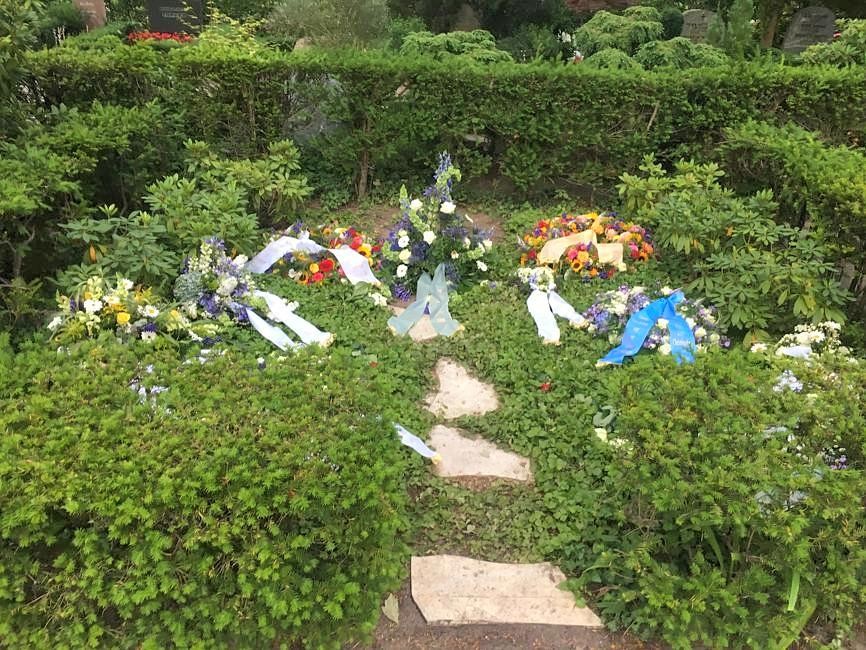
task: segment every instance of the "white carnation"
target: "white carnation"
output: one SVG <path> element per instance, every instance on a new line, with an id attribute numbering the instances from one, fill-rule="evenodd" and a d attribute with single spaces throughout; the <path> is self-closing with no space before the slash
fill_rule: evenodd
<path id="1" fill-rule="evenodd" d="M 440 211 L 445 214 L 452 214 L 456 211 L 456 206 L 452 201 L 447 201 L 442 203 L 440 207 Z"/>
<path id="2" fill-rule="evenodd" d="M 98 312 L 103 308 L 103 303 L 99 300 L 94 300 L 85 300 L 83 304 L 85 312 L 89 314 L 93 314 Z"/>
<path id="3" fill-rule="evenodd" d="M 406 248 L 409 244 L 411 239 L 407 236 L 403 236 L 399 238 L 397 243 L 400 248 Z"/>
<path id="4" fill-rule="evenodd" d="M 410 209 L 414 211 L 417 211 L 421 209 L 423 205 L 422 201 L 418 199 L 413 199 L 410 203 Z"/>
<path id="5" fill-rule="evenodd" d="M 400 251 L 399 256 L 399 260 L 404 263 L 407 263 L 411 257 L 411 251 L 405 247 L 404 249 Z"/>
<path id="6" fill-rule="evenodd" d="M 397 278 L 402 278 L 406 277 L 408 269 L 407 265 L 403 264 L 402 264 L 398 266 L 396 270 L 396 274 Z"/>
<path id="7" fill-rule="evenodd" d="M 435 240 L 437 236 L 433 231 L 429 230 L 423 233 L 423 240 L 428 244 L 432 244 Z"/>

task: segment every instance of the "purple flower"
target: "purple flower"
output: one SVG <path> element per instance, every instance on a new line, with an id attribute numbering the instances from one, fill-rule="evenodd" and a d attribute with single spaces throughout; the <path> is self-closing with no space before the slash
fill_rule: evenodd
<path id="1" fill-rule="evenodd" d="M 412 299 L 413 293 L 410 288 L 402 284 L 397 283 L 393 285 L 392 290 L 394 297 L 402 301 L 407 302 Z"/>
<path id="2" fill-rule="evenodd" d="M 213 236 L 204 239 L 204 243 L 208 244 L 222 251 L 225 251 L 225 245 L 224 241 L 217 237 Z"/>
<path id="3" fill-rule="evenodd" d="M 152 332 L 154 333 L 158 331 L 157 328 L 156 324 L 152 322 L 145 324 L 141 329 L 142 332 Z"/>

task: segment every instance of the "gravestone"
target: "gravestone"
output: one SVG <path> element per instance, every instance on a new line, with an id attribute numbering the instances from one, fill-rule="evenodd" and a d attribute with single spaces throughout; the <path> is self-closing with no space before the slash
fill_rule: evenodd
<path id="1" fill-rule="evenodd" d="M 477 15 L 472 7 L 467 2 L 461 5 L 452 25 L 452 31 L 471 31 L 480 29 L 481 25 Z"/>
<path id="2" fill-rule="evenodd" d="M 715 12 L 709 10 L 695 9 L 691 9 L 683 12 L 683 26 L 681 36 L 687 38 L 693 42 L 698 43 L 704 43 L 707 39 L 707 35 L 710 23 L 716 16 Z"/>
<path id="3" fill-rule="evenodd" d="M 788 53 L 797 54 L 802 52 L 808 47 L 815 44 L 831 42 L 836 29 L 836 18 L 833 12 L 825 7 L 811 6 L 797 12 L 792 19 L 783 43 L 783 50 Z"/>
<path id="4" fill-rule="evenodd" d="M 105 25 L 106 21 L 106 8 L 104 0 L 74 0 L 74 4 L 82 13 L 88 30 L 97 28 Z"/>
<path id="5" fill-rule="evenodd" d="M 201 27 L 203 20 L 203 11 L 202 0 L 148 0 L 147 6 L 150 25 L 150 30 L 154 32 L 165 32 L 169 33 L 192 32 L 196 31 Z"/>

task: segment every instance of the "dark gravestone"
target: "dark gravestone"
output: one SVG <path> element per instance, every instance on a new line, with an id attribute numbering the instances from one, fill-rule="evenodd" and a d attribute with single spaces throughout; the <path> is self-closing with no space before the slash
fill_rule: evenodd
<path id="1" fill-rule="evenodd" d="M 713 11 L 698 9 L 691 9 L 683 12 L 683 26 L 681 36 L 687 38 L 693 42 L 698 43 L 702 43 L 706 42 L 709 25 L 716 15 Z"/>
<path id="2" fill-rule="evenodd" d="M 106 21 L 106 8 L 104 0 L 74 0 L 74 5 L 82 12 L 88 30 L 97 28 L 105 25 Z"/>
<path id="3" fill-rule="evenodd" d="M 792 19 L 783 43 L 783 50 L 789 53 L 798 54 L 802 52 L 808 47 L 815 44 L 831 42 L 836 29 L 836 17 L 832 11 L 824 7 L 813 6 L 804 8 L 796 13 Z"/>
<path id="4" fill-rule="evenodd" d="M 185 32 L 189 33 L 197 31 L 202 26 L 203 16 L 202 0 L 148 0 L 147 6 L 151 31 L 173 33 Z"/>

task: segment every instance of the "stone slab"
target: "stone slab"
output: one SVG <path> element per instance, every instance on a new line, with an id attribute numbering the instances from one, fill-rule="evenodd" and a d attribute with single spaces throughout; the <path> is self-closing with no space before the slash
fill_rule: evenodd
<path id="1" fill-rule="evenodd" d="M 683 27 L 680 35 L 696 43 L 705 43 L 707 40 L 707 34 L 709 29 L 709 25 L 716 16 L 715 12 L 709 10 L 697 9 L 691 9 L 683 12 Z"/>
<path id="2" fill-rule="evenodd" d="M 559 589 L 558 585 L 566 579 L 560 570 L 549 563 L 527 564 L 510 564 L 487 562 L 454 555 L 439 555 L 423 557 L 411 557 L 411 586 L 412 596 L 428 624 L 528 624 L 601 627 L 603 622 L 590 609 L 577 606 L 573 593 Z"/>
<path id="3" fill-rule="evenodd" d="M 836 29 L 836 18 L 833 11 L 827 8 L 818 6 L 811 6 L 799 10 L 792 18 L 783 43 L 783 50 L 788 53 L 799 54 L 813 44 L 831 42 Z"/>
<path id="4" fill-rule="evenodd" d="M 413 341 L 418 342 L 424 342 L 436 338 L 438 335 L 433 326 L 429 316 L 425 314 L 410 330 L 408 334 Z M 391 306 L 391 309 L 395 316 L 398 316 L 405 311 L 405 307 Z"/>
<path id="5" fill-rule="evenodd" d="M 437 424 L 428 435 L 429 446 L 441 455 L 441 461 L 433 467 L 436 474 L 443 477 L 493 477 L 525 482 L 532 480 L 532 476 L 529 459 L 514 453 L 502 450 L 487 440 L 466 437 L 458 430 Z"/>
<path id="6" fill-rule="evenodd" d="M 439 382 L 439 388 L 437 392 L 427 397 L 425 404 L 426 408 L 437 416 L 446 419 L 453 419 L 467 415 L 481 415 L 495 410 L 499 407 L 498 398 L 492 386 L 472 377 L 466 369 L 450 359 L 440 359 L 437 363 L 435 372 Z"/>

